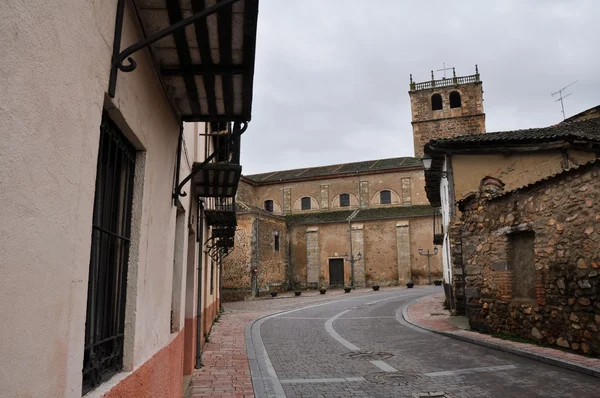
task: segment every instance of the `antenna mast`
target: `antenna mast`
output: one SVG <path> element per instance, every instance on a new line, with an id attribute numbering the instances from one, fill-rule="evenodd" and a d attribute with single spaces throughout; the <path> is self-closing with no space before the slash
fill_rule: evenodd
<path id="1" fill-rule="evenodd" d="M 568 94 L 564 96 L 562 94 L 563 90 L 564 91 L 569 87 L 573 85 L 579 81 L 577 80 L 564 87 L 557 91 L 553 93 L 551 93 L 551 96 L 555 96 L 557 94 L 559 95 L 559 99 L 555 100 L 555 102 L 559 102 L 560 100 L 563 117 L 563 120 L 567 119 L 566 118 L 564 108 L 563 99 L 571 95 L 571 93 Z"/>

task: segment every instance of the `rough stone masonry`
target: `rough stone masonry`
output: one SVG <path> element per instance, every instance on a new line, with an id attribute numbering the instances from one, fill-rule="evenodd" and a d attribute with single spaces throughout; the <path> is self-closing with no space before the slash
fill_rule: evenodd
<path id="1" fill-rule="evenodd" d="M 600 186 L 598 182 L 600 164 L 592 162 L 575 170 L 567 171 L 527 187 L 499 195 L 482 190 L 478 196 L 464 203 L 464 212 L 459 223 L 452 228 L 452 242 L 462 243 L 461 250 L 454 252 L 455 280 L 466 283 L 467 311 L 471 325 L 491 332 L 520 336 L 586 354 L 597 356 L 600 352 L 600 241 Z M 462 285 L 456 292 L 461 293 Z"/>

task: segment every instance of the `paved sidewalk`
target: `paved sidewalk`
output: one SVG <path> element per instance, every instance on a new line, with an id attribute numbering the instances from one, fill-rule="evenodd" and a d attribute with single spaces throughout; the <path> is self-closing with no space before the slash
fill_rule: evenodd
<path id="1" fill-rule="evenodd" d="M 204 366 L 195 372 L 192 378 L 191 384 L 186 394 L 188 398 L 213 397 L 230 398 L 254 397 L 253 390 L 244 336 L 245 327 L 248 322 L 265 314 L 261 312 L 248 312 L 236 314 L 223 313 L 219 321 L 213 325 L 209 343 L 205 346 L 202 358 Z"/>
<path id="2" fill-rule="evenodd" d="M 411 304 L 404 312 L 404 317 L 407 322 L 431 331 L 472 343 L 492 348 L 548 363 L 590 375 L 600 378 L 600 359 L 590 358 L 547 347 L 541 347 L 535 345 L 505 340 L 476 332 L 462 329 L 456 326 L 456 317 L 451 317 L 448 310 L 443 309 L 444 293 L 438 293 L 420 299 Z"/>

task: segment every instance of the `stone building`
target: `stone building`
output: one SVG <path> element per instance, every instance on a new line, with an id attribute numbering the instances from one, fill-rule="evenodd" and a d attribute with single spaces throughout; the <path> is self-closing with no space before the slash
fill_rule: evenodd
<path id="1" fill-rule="evenodd" d="M 441 254 L 433 256 L 428 267 L 427 257 L 419 254 L 419 248 L 433 252 L 434 228 L 440 226 L 439 203 L 433 209 L 425 196 L 423 169 L 420 157 L 423 153 L 423 147 L 430 139 L 453 137 L 467 130 L 478 133 L 485 133 L 482 84 L 477 66 L 474 75 L 457 77 L 453 69 L 453 78 L 433 79 L 417 83 L 410 78 L 409 93 L 411 104 L 415 157 L 388 159 L 273 172 L 243 177 L 238 199 L 240 221 L 236 239 L 245 251 L 234 252 L 226 260 L 224 268 L 224 291 L 227 298 L 236 299 L 267 290 L 295 287 L 343 286 L 353 284 L 357 286 L 403 284 L 412 279 L 416 284 L 442 278 Z M 274 233 L 257 238 L 256 228 L 263 223 L 284 232 L 290 247 L 266 260 L 261 257 L 273 247 Z M 435 240 L 434 245 L 440 245 L 443 241 Z"/>
<path id="2" fill-rule="evenodd" d="M 209 223 L 216 199 L 233 198 L 239 176 L 239 134 L 251 115 L 251 109 L 258 0 L 191 2 L 135 0 L 80 1 L 68 0 L 59 2 L 2 2 L 1 11 L 3 39 L 0 43 L 0 201 L 0 339 L 0 397 L 182 397 L 185 377 L 201 364 L 201 345 L 219 308 L 219 263 L 205 253 L 204 237 L 212 234 L 220 222 Z M 225 170 L 238 170 L 224 180 L 230 183 L 225 192 L 212 178 L 207 181 L 206 172 L 222 178 Z M 197 197 L 204 197 L 204 209 Z"/>
<path id="3" fill-rule="evenodd" d="M 485 133 L 485 115 L 483 107 L 483 90 L 479 72 L 476 66 L 474 75 L 463 76 L 457 77 L 453 67 L 453 77 L 435 80 L 432 70 L 431 75 L 431 80 L 417 83 L 412 81 L 412 74 L 410 80 L 410 89 L 409 94 L 411 103 L 414 146 L 414 153 L 416 157 L 422 157 L 424 147 L 430 140 L 448 138 L 468 133 Z"/>
<path id="4" fill-rule="evenodd" d="M 419 247 L 431 250 L 432 218 L 433 210 L 428 204 L 425 194 L 421 160 L 414 158 L 395 158 L 275 172 L 243 176 L 238 194 L 238 230 L 236 234 L 236 250 L 224 260 L 224 298 L 237 299 L 261 292 L 291 288 L 314 288 L 325 286 L 359 286 L 403 284 L 412 279 L 417 283 L 428 283 L 427 258 L 418 254 Z M 431 279 L 441 278 L 440 256 L 430 259 Z M 256 267 L 257 275 L 251 272 Z"/>
<path id="5" fill-rule="evenodd" d="M 461 243 L 464 279 L 466 283 L 467 313 L 472 328 L 494 333 L 514 335 L 596 356 L 600 353 L 600 254 L 598 250 L 600 238 L 600 186 L 597 182 L 600 175 L 600 167 L 597 160 L 566 170 L 504 193 L 500 184 L 489 184 L 489 179 L 484 179 L 478 193 L 470 196 L 459 203 L 463 212 L 451 239 Z"/>
<path id="6" fill-rule="evenodd" d="M 478 192 L 480 183 L 487 176 L 501 181 L 504 189 L 511 190 L 533 183 L 570 168 L 578 166 L 596 158 L 600 141 L 600 119 L 589 119 L 579 122 L 561 123 L 551 127 L 459 136 L 452 138 L 431 140 L 425 147 L 425 156 L 430 159 L 430 165 L 425 172 L 426 191 L 429 200 L 434 207 L 440 206 L 442 215 L 442 229 L 435 232 L 444 243 L 442 252 L 445 284 L 453 284 L 454 298 L 448 290 L 448 295 L 458 312 L 462 312 L 464 307 L 463 291 L 462 258 L 460 252 L 460 244 L 449 241 L 453 223 L 460 214 L 457 203 Z"/>

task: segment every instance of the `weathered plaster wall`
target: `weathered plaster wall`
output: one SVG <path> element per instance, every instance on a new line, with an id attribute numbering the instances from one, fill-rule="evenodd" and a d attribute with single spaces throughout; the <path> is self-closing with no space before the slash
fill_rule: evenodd
<path id="1" fill-rule="evenodd" d="M 175 210 L 171 197 L 179 125 L 166 101 L 150 59 L 144 51 L 134 54 L 138 67 L 133 73 L 119 73 L 115 99 L 106 102 L 117 0 L 101 2 L 69 1 L 58 7 L 50 3 L 5 2 L 0 8 L 2 36 L 11 39 L 0 42 L 0 69 L 5 72 L 0 87 L 4 99 L 0 116 L 0 131 L 4 132 L 0 146 L 0 199 L 4 204 L 0 210 L 0 274 L 0 308 L 4 321 L 0 327 L 3 343 L 0 349 L 0 364 L 3 369 L 10 367 L 10 372 L 0 372 L 0 396 L 45 396 L 80 397 L 94 191 L 100 124 L 103 106 L 107 108 L 124 133 L 142 153 L 138 156 L 129 273 L 125 351 L 125 369 L 135 371 L 161 350 L 177 340 L 178 334 L 170 333 L 175 225 Z M 139 31 L 127 5 L 122 45 L 126 46 L 139 39 Z M 155 372 L 177 365 L 174 374 L 181 375 L 181 361 L 152 362 Z M 180 377 L 171 377 L 168 382 L 181 385 Z M 104 387 L 108 388 L 115 383 L 109 380 Z"/>
<path id="2" fill-rule="evenodd" d="M 594 165 L 489 201 L 484 196 L 471 204 L 462 217 L 463 224 L 453 229 L 453 234 L 462 237 L 462 258 L 465 268 L 470 321 L 495 333 L 503 333 L 517 335 L 588 354 L 600 354 L 600 295 L 600 287 L 598 242 L 600 238 L 600 189 L 596 182 L 599 176 L 599 166 Z M 534 232 L 533 252 L 535 279 L 535 298 L 525 299 L 516 297 L 516 284 L 524 282 L 515 280 L 516 266 L 511 260 L 508 234 L 525 230 Z M 462 276 L 462 270 L 456 268 L 455 272 Z"/>
<path id="3" fill-rule="evenodd" d="M 508 191 L 535 182 L 547 176 L 563 171 L 563 154 L 558 151 L 547 151 L 522 154 L 505 155 L 501 154 L 479 154 L 468 155 L 456 154 L 452 156 L 452 166 L 455 177 L 454 183 L 456 200 L 461 200 L 469 193 L 477 190 L 480 182 L 484 177 L 489 176 L 501 179 L 506 185 L 504 190 Z M 568 151 L 569 158 L 580 164 L 584 163 L 595 158 L 595 154 L 578 151 Z"/>

